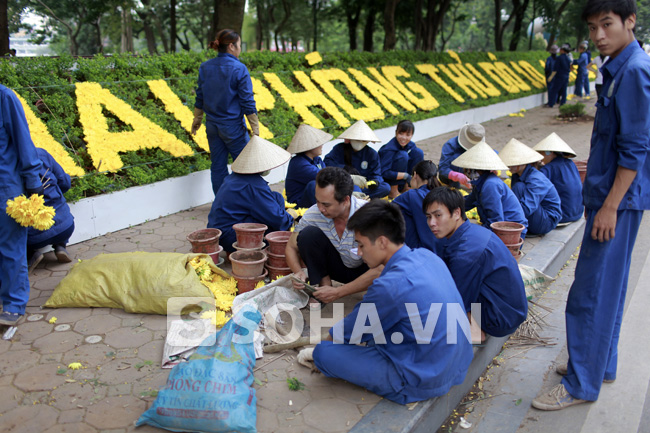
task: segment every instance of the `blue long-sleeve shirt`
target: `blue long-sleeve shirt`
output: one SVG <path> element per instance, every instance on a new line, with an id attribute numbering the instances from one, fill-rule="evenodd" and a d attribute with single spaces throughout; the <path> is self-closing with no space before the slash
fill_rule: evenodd
<path id="1" fill-rule="evenodd" d="M 647 157 L 650 146 L 650 72 L 650 59 L 634 40 L 620 54 L 606 63 L 601 69 L 603 76 L 603 86 L 597 105 L 597 111 L 591 141 L 591 146 L 585 181 L 583 187 L 583 197 L 585 206 L 590 209 L 600 209 L 612 186 L 618 166 L 637 171 L 635 178 L 619 205 L 619 209 L 650 210 L 650 162 Z"/>
<path id="2" fill-rule="evenodd" d="M 505 221 L 516 222 L 522 224 L 526 227 L 522 233 L 524 237 L 528 226 L 528 222 L 521 205 L 518 199 L 512 191 L 499 177 L 492 173 L 488 172 L 483 174 L 475 181 L 471 182 L 473 187 L 472 192 L 465 197 L 465 209 L 470 210 L 476 206 L 482 225 L 489 229 L 492 223 L 500 221 Z"/>
<path id="3" fill-rule="evenodd" d="M 289 163 L 285 183 L 287 201 L 291 203 L 300 203 L 307 184 L 315 179 L 317 174 L 325 165 L 320 156 L 311 159 L 303 153 L 294 156 Z"/>
<path id="4" fill-rule="evenodd" d="M 373 180 L 379 183 L 384 182 L 381 173 L 381 167 L 378 152 L 369 146 L 365 146 L 359 152 L 351 151 L 351 166 L 355 168 L 359 173 L 359 175 L 364 176 L 368 181 Z M 327 167 L 338 167 L 345 168 L 344 147 L 344 143 L 339 143 L 333 147 L 331 151 L 326 156 L 324 160 Z"/>
<path id="5" fill-rule="evenodd" d="M 417 152 L 411 152 L 418 147 L 412 140 L 403 148 L 394 136 L 389 142 L 382 146 L 378 152 L 381 168 L 383 178 L 387 181 L 393 181 L 397 180 L 398 172 L 407 172 L 409 166 L 413 167 L 413 164 L 409 164 L 412 158 L 411 153 L 415 154 Z M 406 164 L 399 164 L 405 166 L 397 168 L 394 163 L 397 161 L 406 161 Z"/>
<path id="6" fill-rule="evenodd" d="M 567 54 L 562 54 L 558 56 L 554 65 L 554 69 L 557 78 L 568 78 L 570 73 L 571 61 Z"/>
<path id="7" fill-rule="evenodd" d="M 38 244 L 46 240 L 54 237 L 67 229 L 73 224 L 74 218 L 66 201 L 63 195 L 71 187 L 71 178 L 46 150 L 40 148 L 36 148 L 37 154 L 42 164 L 39 175 L 43 180 L 43 185 L 47 186 L 43 191 L 45 205 L 55 207 L 54 225 L 49 230 L 42 231 L 32 228 L 28 228 L 28 244 Z"/>
<path id="8" fill-rule="evenodd" d="M 243 115 L 257 113 L 251 79 L 249 72 L 245 65 L 234 56 L 227 53 L 219 53 L 218 56 L 201 64 L 199 71 L 198 84 L 196 91 L 195 107 L 204 110 L 207 121 L 212 122 L 222 127 L 245 124 Z"/>
<path id="9" fill-rule="evenodd" d="M 25 188 L 36 189 L 41 185 L 39 174 L 42 164 L 37 155 L 29 130 L 22 105 L 13 91 L 0 84 L 0 198 L 11 199 L 23 193 Z"/>
<path id="10" fill-rule="evenodd" d="M 472 347 L 458 325 L 468 326 L 467 318 L 462 308 L 462 301 L 449 272 L 440 258 L 424 248 L 413 250 L 403 245 L 386 264 L 380 276 L 374 280 L 361 302 L 357 304 L 352 312 L 334 326 L 330 332 L 336 342 L 337 334 L 342 333 L 345 344 L 354 344 L 353 335 L 359 332 L 366 320 L 368 309 L 375 309 L 379 321 L 369 319 L 372 330 L 358 336 L 362 342 L 372 344 L 387 359 L 392 362 L 404 385 L 403 393 L 407 395 L 407 401 L 417 401 L 445 394 L 453 385 L 462 383 L 472 359 Z M 432 330 L 430 336 L 425 332 L 415 332 L 411 324 L 414 320 L 423 326 L 427 321 Z M 456 332 L 457 338 L 456 344 L 447 343 L 448 334 Z M 399 344 L 392 343 L 391 336 L 403 336 Z M 452 327 L 447 327 L 447 317 L 452 315 L 455 320 L 451 320 Z M 369 332 L 385 336 L 385 343 Z M 414 313 L 410 314 L 406 305 L 411 303 Z M 436 305 L 440 313 L 435 316 Z M 356 325 L 358 319 L 362 321 L 362 325 Z M 437 324 L 434 328 L 431 321 Z"/>
<path id="11" fill-rule="evenodd" d="M 587 70 L 587 66 L 590 60 L 589 59 L 589 55 L 586 53 L 588 52 L 584 52 L 579 55 L 578 59 L 577 59 L 573 61 L 573 65 L 577 65 L 578 69 L 577 73 L 582 76 L 586 75 L 588 73 Z"/>
<path id="12" fill-rule="evenodd" d="M 584 207 L 582 203 L 582 184 L 578 170 L 575 164 L 570 159 L 560 156 L 556 156 L 553 160 L 541 168 L 540 172 L 546 176 L 554 185 L 560 198 L 561 203 L 562 217 L 559 223 L 572 222 L 580 219 L 584 211 Z"/>
<path id="13" fill-rule="evenodd" d="M 512 180 L 512 190 L 519 200 L 525 215 L 528 221 L 528 232 L 535 234 L 544 234 L 555 228 L 562 218 L 561 201 L 556 189 L 548 178 L 529 164 L 520 176 L 514 174 Z"/>
<path id="14" fill-rule="evenodd" d="M 447 265 L 463 300 L 465 311 L 470 312 L 472 303 L 481 303 L 481 328 L 490 335 L 503 336 L 511 333 L 526 319 L 528 305 L 523 281 L 516 261 L 508 249 L 494 233 L 466 220 L 447 240 L 443 246 L 442 258 Z"/>
<path id="15" fill-rule="evenodd" d="M 458 143 L 458 137 L 453 137 L 444 144 L 441 151 L 441 157 L 439 163 L 438 172 L 445 177 L 449 177 L 449 171 L 454 171 L 462 173 L 464 170 L 451 164 L 454 160 L 464 153 L 465 149 Z"/>
<path id="16" fill-rule="evenodd" d="M 395 198 L 392 202 L 399 206 L 406 223 L 406 233 L 405 244 L 412 248 L 425 248 L 437 254 L 438 254 L 437 247 L 440 243 L 433 234 L 427 223 L 427 219 L 422 209 L 423 198 L 429 193 L 429 189 L 425 184 L 419 188 L 409 190 Z"/>
<path id="17" fill-rule="evenodd" d="M 266 181 L 258 174 L 244 174 L 232 173 L 226 177 L 215 198 L 208 217 L 208 227 L 221 229 L 220 243 L 226 251 L 234 251 L 232 245 L 236 240 L 236 236 L 232 226 L 237 223 L 261 223 L 268 226 L 268 231 L 287 231 L 293 223 L 293 218 L 285 211 L 284 200 L 280 193 L 271 191 Z"/>

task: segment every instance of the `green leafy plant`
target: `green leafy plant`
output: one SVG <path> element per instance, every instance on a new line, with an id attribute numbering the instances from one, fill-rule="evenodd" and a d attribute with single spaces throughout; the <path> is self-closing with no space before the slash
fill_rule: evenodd
<path id="1" fill-rule="evenodd" d="M 297 378 L 293 377 L 292 378 L 288 378 L 286 379 L 289 390 L 294 391 L 298 391 L 304 389 L 305 387 L 304 383 L 300 382 Z"/>
<path id="2" fill-rule="evenodd" d="M 585 104 L 577 102 L 573 104 L 565 104 L 560 106 L 559 109 L 560 113 L 560 117 L 567 118 L 575 118 L 583 116 L 586 114 L 585 109 Z"/>

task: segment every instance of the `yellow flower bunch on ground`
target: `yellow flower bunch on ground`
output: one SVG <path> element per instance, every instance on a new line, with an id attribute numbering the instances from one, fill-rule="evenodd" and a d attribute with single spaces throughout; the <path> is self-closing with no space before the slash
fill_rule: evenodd
<path id="1" fill-rule="evenodd" d="M 215 304 L 218 309 L 225 313 L 230 311 L 234 299 L 237 293 L 237 281 L 233 278 L 225 278 L 213 272 L 211 267 L 205 258 L 197 256 L 189 262 L 199 277 L 202 284 L 208 288 L 215 298 Z"/>
<path id="2" fill-rule="evenodd" d="M 469 219 L 473 219 L 480 223 L 480 218 L 477 211 L 476 207 L 474 208 L 466 211 L 466 217 Z M 458 189 L 459 192 L 464 196 L 468 195 L 467 191 L 466 191 L 462 189 Z"/>
<path id="3" fill-rule="evenodd" d="M 38 194 L 32 194 L 28 200 L 24 194 L 6 202 L 6 213 L 19 224 L 24 227 L 31 227 L 43 231 L 48 229 L 54 225 L 55 208 L 45 205 L 43 196 Z"/>
<path id="4" fill-rule="evenodd" d="M 230 318 L 224 311 L 218 310 L 209 310 L 201 313 L 200 318 L 203 319 L 209 319 L 214 326 L 218 328 L 222 328 L 226 324 Z"/>
<path id="5" fill-rule="evenodd" d="M 523 117 L 521 118 L 525 117 L 524 113 L 517 112 L 519 113 L 511 113 L 510 112 L 509 117 Z"/>
<path id="6" fill-rule="evenodd" d="M 259 289 L 263 287 L 265 287 L 266 283 L 265 284 L 264 280 L 262 280 L 258 282 L 254 288 L 254 290 Z"/>
<path id="7" fill-rule="evenodd" d="M 77 370 L 83 368 L 83 367 L 82 363 L 78 362 L 73 362 L 68 365 L 68 368 L 72 370 Z"/>
<path id="8" fill-rule="evenodd" d="M 315 51 L 305 55 L 305 58 L 310 66 L 321 62 L 322 58 L 319 52 Z"/>

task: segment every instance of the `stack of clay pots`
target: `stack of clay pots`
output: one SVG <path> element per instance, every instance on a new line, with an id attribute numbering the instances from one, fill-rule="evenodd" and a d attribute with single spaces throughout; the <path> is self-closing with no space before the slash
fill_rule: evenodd
<path id="1" fill-rule="evenodd" d="M 573 162 L 574 162 L 578 170 L 582 184 L 584 181 L 586 176 L 587 166 L 587 161 L 578 161 L 574 160 Z"/>
<path id="2" fill-rule="evenodd" d="M 492 230 L 504 243 L 508 248 L 515 259 L 519 261 L 523 255 L 521 248 L 524 241 L 521 237 L 521 233 L 525 227 L 521 223 L 501 221 L 492 223 L 490 226 Z"/>
<path id="3" fill-rule="evenodd" d="M 267 254 L 262 249 L 264 245 L 263 239 L 265 231 L 269 228 L 266 225 L 257 223 L 241 223 L 233 225 L 236 235 L 237 240 L 232 246 L 237 250 L 229 255 L 232 267 L 232 275 L 237 281 L 238 293 L 242 293 L 250 291 L 254 289 L 258 282 L 264 280 L 269 272 L 263 267 L 267 260 Z"/>
<path id="4" fill-rule="evenodd" d="M 267 249 L 268 260 L 266 264 L 270 280 L 274 280 L 278 277 L 287 275 L 291 273 L 291 270 L 287 263 L 285 252 L 287 243 L 292 233 L 288 231 L 277 231 L 266 234 L 266 240 L 270 246 Z"/>
<path id="5" fill-rule="evenodd" d="M 192 246 L 191 252 L 196 253 L 209 254 L 215 265 L 219 266 L 223 263 L 224 259 L 219 257 L 219 253 L 223 250 L 223 247 L 219 245 L 219 239 L 222 233 L 221 230 L 213 228 L 208 228 L 195 231 L 189 234 L 186 238 L 191 244 Z"/>

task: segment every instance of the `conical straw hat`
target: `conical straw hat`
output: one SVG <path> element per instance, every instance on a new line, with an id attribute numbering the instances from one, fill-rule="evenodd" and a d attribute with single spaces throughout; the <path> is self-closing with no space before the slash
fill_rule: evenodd
<path id="1" fill-rule="evenodd" d="M 501 160 L 494 150 L 484 141 L 482 141 L 475 145 L 452 162 L 453 165 L 463 168 L 479 170 L 507 170 L 508 168 Z"/>
<path id="2" fill-rule="evenodd" d="M 553 132 L 534 146 L 533 150 L 540 152 L 548 151 L 568 154 L 572 157 L 576 157 L 577 155 L 569 145 L 554 132 Z"/>
<path id="3" fill-rule="evenodd" d="M 260 173 L 277 167 L 287 162 L 291 157 L 290 153 L 276 145 L 255 135 L 247 144 L 232 165 L 232 171 L 241 174 L 249 174 Z"/>
<path id="4" fill-rule="evenodd" d="M 362 120 L 359 120 L 351 126 L 340 135 L 336 138 L 341 139 L 346 139 L 363 141 L 368 142 L 379 142 L 381 141 L 376 135 L 372 129 Z"/>
<path id="5" fill-rule="evenodd" d="M 305 124 L 301 124 L 292 139 L 290 144 L 287 149 L 288 152 L 292 154 L 296 154 L 309 151 L 318 147 L 333 139 L 332 135 L 321 130 Z"/>
<path id="6" fill-rule="evenodd" d="M 466 150 L 468 150 L 478 143 L 485 140 L 485 130 L 483 126 L 479 124 L 465 124 L 460 130 L 458 136 L 458 140 L 460 145 Z"/>
<path id="7" fill-rule="evenodd" d="M 523 143 L 514 138 L 512 138 L 504 147 L 499 154 L 500 159 L 509 167 L 528 164 L 542 160 L 544 157 Z"/>

